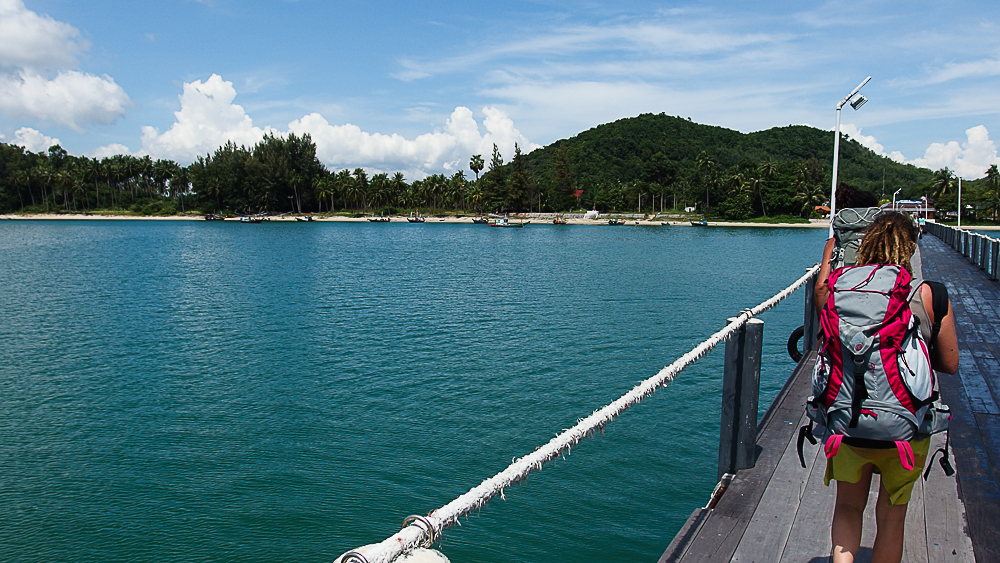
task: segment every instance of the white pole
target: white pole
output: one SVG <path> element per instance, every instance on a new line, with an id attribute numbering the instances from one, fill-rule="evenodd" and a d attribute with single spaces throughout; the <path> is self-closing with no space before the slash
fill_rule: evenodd
<path id="1" fill-rule="evenodd" d="M 961 197 L 961 177 L 959 177 L 958 180 L 958 228 L 961 228 L 961 214 L 962 210 Z"/>
<path id="2" fill-rule="evenodd" d="M 831 194 L 830 203 L 830 210 L 829 221 L 830 221 L 828 238 L 833 238 L 833 222 L 836 212 L 836 196 L 838 176 L 839 154 L 841 111 L 843 101 L 836 107 L 836 119 L 835 134 L 834 153 Z"/>
<path id="3" fill-rule="evenodd" d="M 835 139 L 830 206 L 830 222 L 828 238 L 833 238 L 833 220 L 836 213 L 836 197 L 839 159 L 839 155 L 841 110 L 843 106 L 851 100 L 854 96 L 873 77 L 869 76 L 856 87 L 850 94 L 837 104 L 836 111 Z"/>

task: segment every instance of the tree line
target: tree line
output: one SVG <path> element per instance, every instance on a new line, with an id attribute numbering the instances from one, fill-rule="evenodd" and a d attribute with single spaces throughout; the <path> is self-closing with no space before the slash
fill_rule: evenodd
<path id="1" fill-rule="evenodd" d="M 330 170 L 316 157 L 316 146 L 309 135 L 266 136 L 251 148 L 229 142 L 185 167 L 169 160 L 123 155 L 98 159 L 70 155 L 57 144 L 40 154 L 0 142 L 0 212 L 96 212 L 121 211 L 148 215 L 187 213 L 290 213 L 335 212 L 379 214 L 421 210 L 425 213 L 547 212 L 594 209 L 604 212 L 656 212 L 695 207 L 702 214 L 736 220 L 775 215 L 809 216 L 828 199 L 832 142 L 829 133 L 805 126 L 788 126 L 750 134 L 694 123 L 679 117 L 645 114 L 600 126 L 525 155 L 517 144 L 508 162 L 495 144 L 488 162 L 479 154 L 469 156 L 470 179 L 464 170 L 408 181 L 401 172 L 372 174 L 362 168 Z M 930 197 L 944 211 L 958 204 L 955 176 L 948 168 L 935 172 L 892 162 L 845 138 L 842 142 L 839 177 L 844 182 L 883 197 L 900 189 L 900 198 Z M 963 203 L 982 215 L 998 216 L 998 179 L 995 165 L 983 179 L 963 184 Z"/>

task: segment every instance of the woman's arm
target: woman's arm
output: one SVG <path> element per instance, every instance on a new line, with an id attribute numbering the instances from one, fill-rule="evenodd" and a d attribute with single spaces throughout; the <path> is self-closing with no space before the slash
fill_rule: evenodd
<path id="1" fill-rule="evenodd" d="M 832 256 L 835 241 L 832 237 L 827 242 L 824 248 L 822 260 L 820 264 L 820 269 L 814 291 L 814 304 L 818 313 L 822 311 L 823 307 L 826 305 L 829 293 L 828 280 L 831 270 L 831 265 L 830 261 Z"/>
<path id="2" fill-rule="evenodd" d="M 955 328 L 953 311 L 949 300 L 947 313 L 941 321 L 939 332 L 933 346 L 932 365 L 935 370 L 951 374 L 955 374 L 958 370 L 959 358 L 957 339 Z M 921 298 L 928 316 L 932 324 L 937 321 L 934 317 L 932 289 L 926 284 L 921 287 Z"/>

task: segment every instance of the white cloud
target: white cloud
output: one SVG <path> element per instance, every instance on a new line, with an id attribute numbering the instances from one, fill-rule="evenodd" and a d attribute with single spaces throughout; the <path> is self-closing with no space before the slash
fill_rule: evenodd
<path id="1" fill-rule="evenodd" d="M 108 157 L 119 155 L 127 155 L 132 153 L 127 146 L 117 143 L 113 143 L 108 145 L 96 148 L 87 155 L 92 158 L 101 159 Z"/>
<path id="2" fill-rule="evenodd" d="M 492 153 L 493 143 L 508 159 L 513 155 L 515 142 L 527 153 L 539 146 L 529 140 L 516 129 L 512 120 L 503 111 L 493 107 L 485 107 L 483 124 L 487 132 L 481 135 L 472 111 L 460 106 L 453 111 L 444 128 L 409 140 L 397 134 L 388 135 L 364 132 L 354 124 L 331 125 L 321 115 L 313 113 L 289 124 L 289 131 L 296 134 L 309 133 L 317 146 L 318 157 L 327 164 L 337 168 L 361 166 L 385 170 L 417 170 L 429 173 L 462 169 L 471 155 L 482 154 L 487 161 Z"/>
<path id="3" fill-rule="evenodd" d="M 950 63 L 935 71 L 925 79 L 913 81 L 914 84 L 922 85 L 931 84 L 937 84 L 961 79 L 990 77 L 1000 75 L 1000 59 L 979 59 L 981 60 L 959 63 Z"/>
<path id="4" fill-rule="evenodd" d="M 49 137 L 34 129 L 26 127 L 22 127 L 15 132 L 14 137 L 14 144 L 24 147 L 26 150 L 38 153 L 47 151 L 49 147 L 60 143 L 59 139 L 55 138 Z"/>
<path id="5" fill-rule="evenodd" d="M 841 124 L 841 132 L 878 155 L 888 156 L 885 151 L 883 145 L 877 142 L 876 138 L 873 136 L 862 135 L 862 130 L 853 124 Z"/>
<path id="6" fill-rule="evenodd" d="M 46 15 L 40 15 L 27 9 L 22 0 L 0 0 L 0 67 L 43 69 L 73 68 L 77 62 L 76 55 L 87 49 L 89 44 L 79 38 L 79 31 L 71 25 L 57 21 Z"/>
<path id="7" fill-rule="evenodd" d="M 947 167 L 954 171 L 957 175 L 967 179 L 976 179 L 982 177 L 991 164 L 1000 164 L 996 144 L 990 140 L 987 128 L 983 124 L 966 130 L 967 141 L 959 145 L 958 141 L 951 141 L 945 144 L 939 143 L 932 143 L 925 152 L 924 156 L 909 162 L 915 165 L 936 170 Z"/>
<path id="8" fill-rule="evenodd" d="M 990 140 L 987 128 L 981 124 L 966 130 L 967 141 L 960 145 L 956 140 L 945 143 L 933 143 L 927 148 L 923 157 L 907 160 L 901 152 L 893 151 L 887 154 L 881 144 L 876 141 L 875 137 L 863 135 L 861 129 L 852 124 L 842 124 L 842 132 L 877 154 L 888 157 L 897 162 L 911 164 L 919 167 L 937 170 L 947 167 L 959 176 L 970 180 L 982 177 L 991 164 L 1000 164 L 997 147 L 994 141 Z"/>
<path id="9" fill-rule="evenodd" d="M 539 147 L 520 133 L 506 113 L 494 107 L 483 107 L 485 133 L 481 133 L 472 111 L 465 107 L 457 107 L 451 114 L 443 128 L 409 139 L 397 134 L 370 133 L 351 123 L 340 125 L 330 124 L 320 113 L 311 113 L 289 123 L 287 132 L 257 127 L 242 106 L 234 103 L 237 92 L 232 84 L 213 74 L 209 79 L 185 84 L 180 100 L 181 109 L 175 113 L 176 121 L 167 132 L 161 133 L 153 127 L 143 127 L 141 154 L 187 162 L 211 152 L 228 141 L 247 146 L 255 145 L 267 134 L 310 134 L 317 147 L 317 156 L 326 164 L 334 168 L 362 167 L 386 171 L 406 171 L 411 177 L 463 169 L 472 154 L 482 154 L 488 161 L 494 142 L 509 161 L 516 142 L 525 153 Z"/>
<path id="10" fill-rule="evenodd" d="M 198 81 L 183 84 L 183 93 L 179 96 L 181 109 L 175 113 L 176 120 L 169 130 L 162 134 L 152 126 L 142 126 L 142 153 L 161 158 L 167 158 L 183 162 L 189 162 L 214 150 L 229 141 L 239 145 L 252 146 L 261 140 L 267 132 L 275 132 L 269 128 L 262 129 L 253 125 L 252 120 L 240 105 L 232 104 L 237 94 L 231 82 L 225 81 L 218 75 L 214 74 L 204 82 Z"/>
<path id="11" fill-rule="evenodd" d="M 112 78 L 106 75 L 100 76 L 73 70 L 77 63 L 77 55 L 89 47 L 88 43 L 79 39 L 79 32 L 74 27 L 26 9 L 22 0 L 0 0 L 0 113 L 15 119 L 31 118 L 69 127 L 80 133 L 84 124 L 112 124 L 131 103 L 126 93 Z"/>
<path id="12" fill-rule="evenodd" d="M 32 117 L 48 122 L 70 127 L 78 132 L 82 132 L 81 124 L 110 124 L 123 114 L 130 101 L 123 89 L 107 76 L 99 77 L 72 70 L 59 72 L 52 80 L 28 70 L 23 70 L 15 74 L 0 74 L 0 112 L 17 118 Z"/>

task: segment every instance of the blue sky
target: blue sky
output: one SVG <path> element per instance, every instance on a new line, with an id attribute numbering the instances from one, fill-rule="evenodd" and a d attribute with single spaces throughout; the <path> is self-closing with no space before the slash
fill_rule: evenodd
<path id="1" fill-rule="evenodd" d="M 878 152 L 934 170 L 947 165 L 969 179 L 981 177 L 989 164 L 1000 163 L 994 137 L 1000 137 L 1000 13 L 994 1 L 752 2 L 605 2 L 519 1 L 504 3 L 270 0 L 164 0 L 149 2 L 55 0 L 0 0 L 0 136 L 37 152 L 56 139 L 71 153 L 100 156 L 123 152 L 189 162 L 229 139 L 250 146 L 267 133 L 310 133 L 326 166 L 404 172 L 412 180 L 429 173 L 467 169 L 470 154 L 489 154 L 494 142 L 509 160 L 515 141 L 526 151 L 623 117 L 659 112 L 747 132 L 798 123 L 833 130 L 836 103 L 869 74 L 874 78 L 861 92 L 871 100 L 860 111 L 844 108 L 842 129 Z"/>

